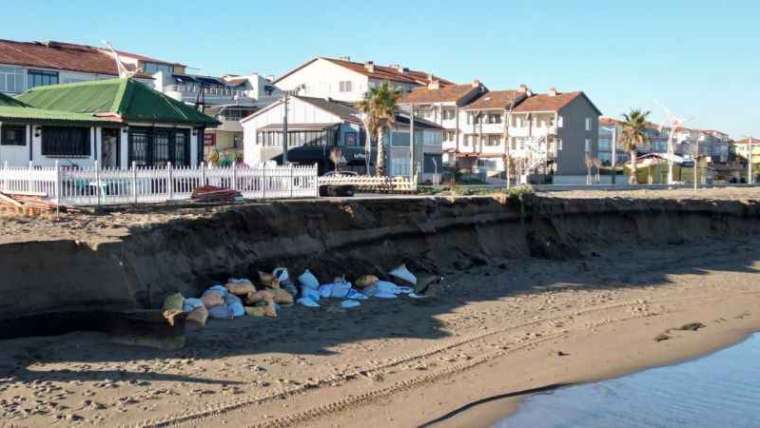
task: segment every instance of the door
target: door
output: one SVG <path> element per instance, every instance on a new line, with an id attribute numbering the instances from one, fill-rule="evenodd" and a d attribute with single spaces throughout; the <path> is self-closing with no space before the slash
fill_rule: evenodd
<path id="1" fill-rule="evenodd" d="M 104 168 L 115 169 L 120 167 L 120 130 L 115 128 L 102 128 L 102 167 Z"/>

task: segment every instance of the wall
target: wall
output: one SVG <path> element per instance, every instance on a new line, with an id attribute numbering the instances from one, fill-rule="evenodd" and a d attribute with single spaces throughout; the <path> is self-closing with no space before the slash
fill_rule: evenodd
<path id="1" fill-rule="evenodd" d="M 585 97 L 579 96 L 561 110 L 558 114 L 563 117 L 563 126 L 557 128 L 558 135 L 562 140 L 563 149 L 557 151 L 557 175 L 586 175 L 585 156 L 585 139 L 591 139 L 591 145 L 589 153 L 592 157 L 597 153 L 599 133 L 598 128 L 598 113 Z M 586 118 L 591 118 L 591 131 L 586 131 L 585 124 Z"/>
<path id="2" fill-rule="evenodd" d="M 337 100 L 354 102 L 362 100 L 368 89 L 369 79 L 365 76 L 320 58 L 317 60 L 276 83 L 277 87 L 283 90 L 292 90 L 302 84 L 306 85 L 304 89 L 300 91 L 299 95 L 312 97 L 323 98 L 329 97 Z M 352 92 L 339 92 L 339 85 L 340 81 L 351 81 Z"/>

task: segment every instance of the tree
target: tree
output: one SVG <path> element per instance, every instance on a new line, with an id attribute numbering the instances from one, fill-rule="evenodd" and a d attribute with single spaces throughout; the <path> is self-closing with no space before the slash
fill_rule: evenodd
<path id="1" fill-rule="evenodd" d="M 631 174 L 629 178 L 629 184 L 638 184 L 637 175 L 637 149 L 641 147 L 650 140 L 645 130 L 649 127 L 647 119 L 650 113 L 649 111 L 644 112 L 633 108 L 629 113 L 623 115 L 622 132 L 622 136 L 625 147 L 629 153 L 631 165 Z"/>
<path id="2" fill-rule="evenodd" d="M 382 139 L 385 129 L 389 129 L 395 122 L 396 112 L 398 108 L 397 103 L 401 95 L 399 91 L 394 88 L 388 82 L 384 82 L 379 86 L 370 88 L 364 99 L 359 103 L 359 109 L 366 114 L 366 121 L 369 134 L 376 134 L 377 151 L 376 175 L 381 176 L 385 176 L 385 157 Z"/>

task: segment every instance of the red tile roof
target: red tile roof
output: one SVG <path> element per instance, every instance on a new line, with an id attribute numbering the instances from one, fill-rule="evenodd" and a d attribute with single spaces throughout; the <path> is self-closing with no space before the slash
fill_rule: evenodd
<path id="1" fill-rule="evenodd" d="M 398 102 L 402 104 L 421 103 L 454 102 L 458 102 L 466 97 L 476 91 L 485 90 L 483 86 L 479 84 L 467 84 L 465 85 L 447 85 L 432 89 L 427 86 L 416 88 L 411 92 L 406 95 Z"/>
<path id="2" fill-rule="evenodd" d="M 526 96 L 523 92 L 515 90 L 503 90 L 499 91 L 491 91 L 466 106 L 466 109 L 478 110 L 497 109 L 507 109 L 513 102 L 516 106 Z"/>
<path id="3" fill-rule="evenodd" d="M 91 46 L 60 42 L 22 42 L 7 40 L 0 40 L 0 64 L 4 64 L 62 70 L 118 76 L 118 70 L 114 59 L 101 49 Z M 137 77 L 150 78 L 148 74 L 138 73 Z"/>
<path id="4" fill-rule="evenodd" d="M 745 145 L 749 143 L 753 145 L 760 145 L 760 139 L 756 138 L 748 139 L 750 138 L 744 138 L 746 139 L 739 140 L 734 142 L 734 144 L 739 145 Z"/>
<path id="5" fill-rule="evenodd" d="M 405 69 L 399 70 L 395 67 L 374 65 L 374 70 L 370 71 L 364 63 L 359 63 L 342 59 L 323 57 L 317 57 L 288 72 L 274 81 L 276 83 L 320 59 L 328 61 L 356 72 L 378 80 L 386 80 L 423 85 L 427 85 L 430 81 L 430 76 L 427 72 Z M 433 79 L 438 81 L 443 85 L 450 85 L 455 83 L 440 77 L 432 75 Z"/>
<path id="6" fill-rule="evenodd" d="M 537 94 L 528 98 L 519 104 L 514 110 L 516 112 L 529 112 L 552 111 L 558 111 L 567 105 L 578 97 L 583 95 L 583 93 L 579 91 L 574 92 L 558 93 L 553 96 L 549 94 Z"/>
<path id="7" fill-rule="evenodd" d="M 117 50 L 116 52 L 120 55 L 128 57 L 134 58 L 141 61 L 162 64 L 174 65 L 185 66 L 185 64 L 175 62 L 171 62 L 158 59 L 139 54 L 137 54 L 125 51 Z"/>

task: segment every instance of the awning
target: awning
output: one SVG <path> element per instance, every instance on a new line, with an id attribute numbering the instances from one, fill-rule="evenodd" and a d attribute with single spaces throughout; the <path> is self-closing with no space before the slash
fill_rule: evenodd
<path id="1" fill-rule="evenodd" d="M 321 131 L 338 126 L 341 123 L 296 123 L 290 124 L 289 122 L 288 127 L 288 132 L 309 131 Z M 258 131 L 283 131 L 283 124 L 273 124 L 267 125 L 258 129 Z"/>

